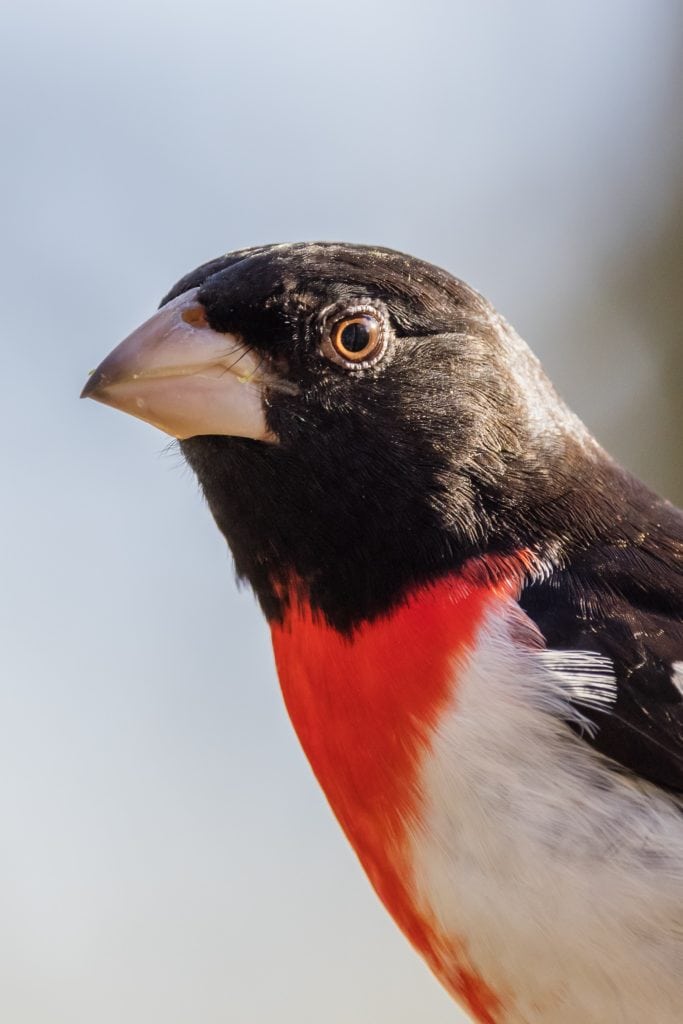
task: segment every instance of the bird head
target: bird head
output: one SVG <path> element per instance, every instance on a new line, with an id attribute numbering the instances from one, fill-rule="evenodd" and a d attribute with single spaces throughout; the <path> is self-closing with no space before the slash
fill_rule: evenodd
<path id="1" fill-rule="evenodd" d="M 314 609 L 343 631 L 387 609 L 413 586 L 449 572 L 480 553 L 506 555 L 524 548 L 539 553 L 557 538 L 548 518 L 571 489 L 592 440 L 560 401 L 528 348 L 485 299 L 463 282 L 425 262 L 387 249 L 327 243 L 262 246 L 232 253 L 204 265 L 181 279 L 164 299 L 158 312 L 116 348 L 90 377 L 82 393 L 148 421 L 177 439 L 232 550 L 238 575 L 251 583 L 269 619 L 280 617 L 294 589 L 303 590 Z"/>

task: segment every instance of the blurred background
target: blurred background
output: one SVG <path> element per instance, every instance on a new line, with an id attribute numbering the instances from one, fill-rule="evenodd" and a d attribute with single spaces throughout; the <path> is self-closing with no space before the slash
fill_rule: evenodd
<path id="1" fill-rule="evenodd" d="M 250 594 L 236 592 L 226 549 L 180 459 L 151 427 L 77 398 L 88 370 L 149 313 L 181 274 L 225 250 L 274 240 L 337 239 L 394 246 L 441 264 L 485 292 L 540 355 L 563 394 L 620 460 L 672 499 L 683 501 L 681 394 L 683 382 L 683 7 L 675 0 L 400 2 L 293 0 L 93 3 L 27 0 L 3 5 L 0 50 L 2 262 L 2 492 L 0 514 L 0 1019 L 15 1024 L 219 1024 L 380 1024 L 443 1024 L 463 1020 L 382 911 L 316 787 L 281 708 L 266 631 Z"/>

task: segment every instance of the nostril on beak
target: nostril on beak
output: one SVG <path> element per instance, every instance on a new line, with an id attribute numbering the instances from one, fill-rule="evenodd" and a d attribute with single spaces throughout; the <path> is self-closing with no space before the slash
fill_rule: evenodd
<path id="1" fill-rule="evenodd" d="M 182 311 L 181 316 L 182 320 L 194 328 L 204 328 L 209 326 L 207 321 L 205 308 L 199 304 L 188 307 Z"/>

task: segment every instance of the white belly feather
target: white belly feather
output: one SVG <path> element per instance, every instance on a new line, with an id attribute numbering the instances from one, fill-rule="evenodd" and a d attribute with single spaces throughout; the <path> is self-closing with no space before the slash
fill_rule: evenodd
<path id="1" fill-rule="evenodd" d="M 507 615 L 489 619 L 467 664 L 456 666 L 457 688 L 451 706 L 441 717 L 422 771 L 424 814 L 413 845 L 417 903 L 436 918 L 441 933 L 452 938 L 454 948 L 464 949 L 472 966 L 501 998 L 500 1024 L 680 1024 L 683 1020 L 683 816 L 680 805 L 653 786 L 620 775 L 567 727 L 556 712 L 568 713 L 561 683 L 547 656 L 517 643 L 520 621 L 515 605 Z"/>

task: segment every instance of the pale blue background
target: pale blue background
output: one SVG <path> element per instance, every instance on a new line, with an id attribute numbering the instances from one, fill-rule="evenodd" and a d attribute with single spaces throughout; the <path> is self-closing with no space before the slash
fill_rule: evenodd
<path id="1" fill-rule="evenodd" d="M 267 1024 L 444 1024 L 462 1019 L 378 906 L 313 781 L 281 709 L 265 628 L 250 595 L 236 592 L 226 551 L 189 474 L 153 428 L 76 398 L 88 370 L 151 310 L 176 277 L 221 251 L 265 241 L 326 238 L 389 244 L 442 264 L 483 290 L 531 342 L 578 411 L 621 458 L 672 497 L 683 498 L 678 450 L 680 435 L 681 30 L 683 10 L 677 0 L 361 2 L 50 2 L 3 7 L 0 51 L 2 253 L 2 493 L 0 508 L 0 1019 L 11 1024 Z"/>

